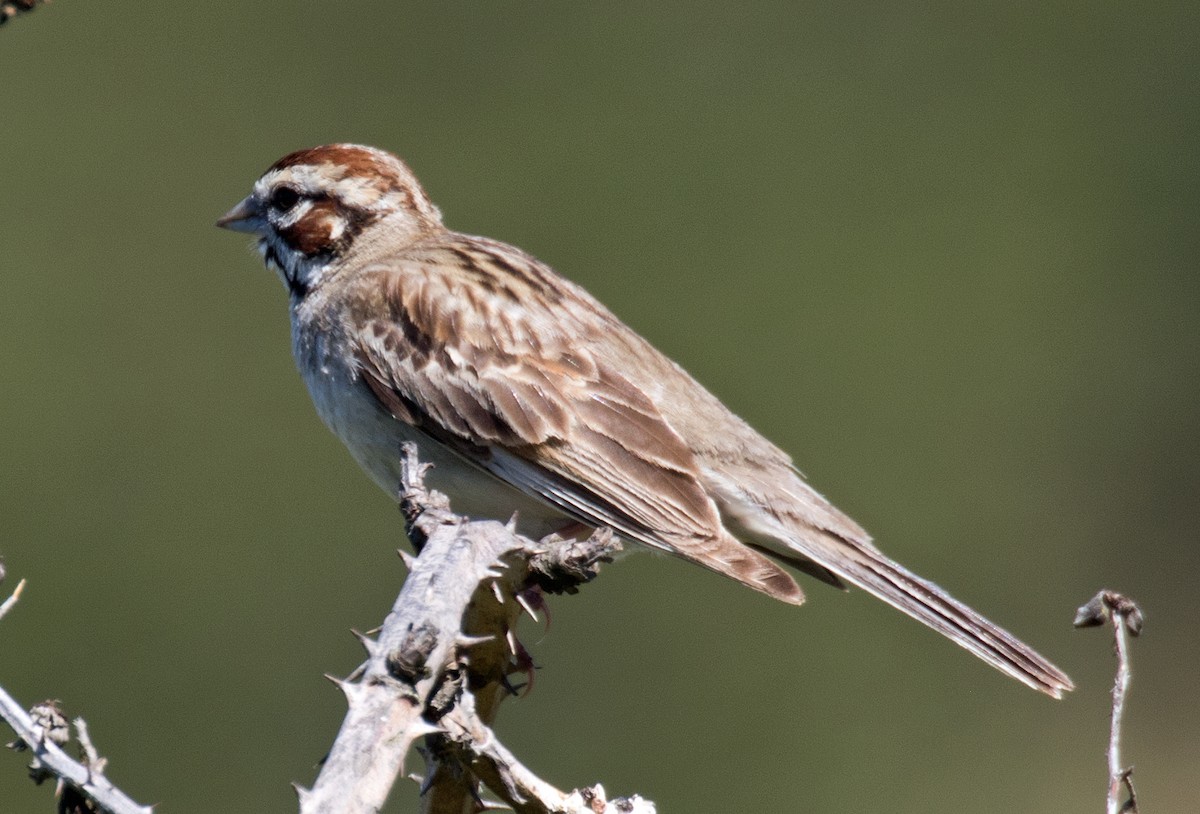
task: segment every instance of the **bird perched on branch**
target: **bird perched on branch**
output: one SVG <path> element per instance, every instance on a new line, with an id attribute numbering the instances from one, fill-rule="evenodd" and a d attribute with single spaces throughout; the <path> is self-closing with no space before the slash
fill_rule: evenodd
<path id="1" fill-rule="evenodd" d="M 254 235 L 266 265 L 277 272 L 289 291 L 294 356 L 321 417 L 375 481 L 393 496 L 400 481 L 401 442 L 416 441 L 421 459 L 434 464 L 429 484 L 450 496 L 456 511 L 474 517 L 507 520 L 516 509 L 526 534 L 608 526 L 625 540 L 688 559 L 782 601 L 800 605 L 803 594 L 785 565 L 830 584 L 858 586 L 936 630 L 1006 674 L 1056 698 L 1073 686 L 1068 676 L 1016 638 L 882 553 L 864 530 L 805 483 L 786 454 L 727 409 L 719 400 L 585 291 L 524 251 L 498 241 L 450 231 L 407 165 L 388 152 L 366 146 L 335 144 L 295 152 L 274 163 L 217 225 Z"/>

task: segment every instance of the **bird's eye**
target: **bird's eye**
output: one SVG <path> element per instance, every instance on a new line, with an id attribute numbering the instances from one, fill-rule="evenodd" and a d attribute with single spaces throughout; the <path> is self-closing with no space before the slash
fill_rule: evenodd
<path id="1" fill-rule="evenodd" d="M 280 211 L 285 212 L 289 210 L 297 204 L 300 199 L 300 194 L 296 189 L 286 186 L 282 186 L 274 190 L 271 196 L 271 205 Z"/>

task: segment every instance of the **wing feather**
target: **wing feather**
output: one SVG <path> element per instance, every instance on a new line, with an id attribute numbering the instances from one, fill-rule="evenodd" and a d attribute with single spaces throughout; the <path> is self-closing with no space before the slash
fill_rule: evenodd
<path id="1" fill-rule="evenodd" d="M 614 368 L 605 349 L 612 338 L 615 318 L 527 256 L 501 244 L 486 243 L 496 251 L 505 250 L 504 262 L 489 265 L 485 297 L 480 294 L 480 269 L 461 264 L 482 261 L 477 240 L 471 252 L 446 251 L 373 270 L 378 283 L 358 289 L 383 293 L 384 301 L 358 303 L 362 317 L 356 354 L 362 378 L 391 415 L 456 448 L 482 468 L 592 526 L 609 526 L 627 538 L 689 558 L 784 600 L 798 603 L 803 597 L 790 576 L 764 556 L 742 545 L 725 531 L 715 504 L 706 492 L 693 451 L 645 392 Z"/>

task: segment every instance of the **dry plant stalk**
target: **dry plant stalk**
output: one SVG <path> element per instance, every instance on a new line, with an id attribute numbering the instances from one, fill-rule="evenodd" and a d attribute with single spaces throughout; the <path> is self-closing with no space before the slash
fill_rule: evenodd
<path id="1" fill-rule="evenodd" d="M 1106 814 L 1138 814 L 1137 796 L 1132 779 L 1133 766 L 1124 767 L 1120 757 L 1121 729 L 1127 695 L 1132 676 L 1129 654 L 1128 636 L 1139 636 L 1145 620 L 1142 611 L 1132 599 L 1113 591 L 1102 590 L 1086 604 L 1078 609 L 1074 621 L 1075 627 L 1092 627 L 1111 622 L 1114 628 L 1114 648 L 1118 663 L 1112 693 L 1112 709 L 1108 750 L 1108 764 L 1109 776 Z M 1123 804 L 1120 800 L 1122 788 L 1129 795 Z"/>

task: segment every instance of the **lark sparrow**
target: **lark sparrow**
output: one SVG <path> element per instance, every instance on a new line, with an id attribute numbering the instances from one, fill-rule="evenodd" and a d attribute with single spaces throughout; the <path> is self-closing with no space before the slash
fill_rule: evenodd
<path id="1" fill-rule="evenodd" d="M 864 530 L 805 483 L 788 457 L 595 299 L 527 253 L 498 241 L 451 232 L 407 165 L 388 152 L 360 145 L 335 144 L 295 152 L 274 163 L 218 225 L 254 235 L 266 265 L 278 273 L 289 292 L 294 356 L 321 417 L 375 481 L 393 497 L 399 484 L 400 442 L 416 441 L 421 459 L 434 464 L 430 485 L 450 495 L 453 509 L 470 516 L 506 520 L 517 510 L 522 530 L 535 535 L 570 527 L 609 527 L 624 539 L 698 563 L 785 602 L 800 604 L 804 595 L 782 563 L 836 586 L 855 584 L 950 638 L 999 670 L 1055 698 L 1073 687 L 1067 675 L 1011 635 L 881 553 Z"/>

